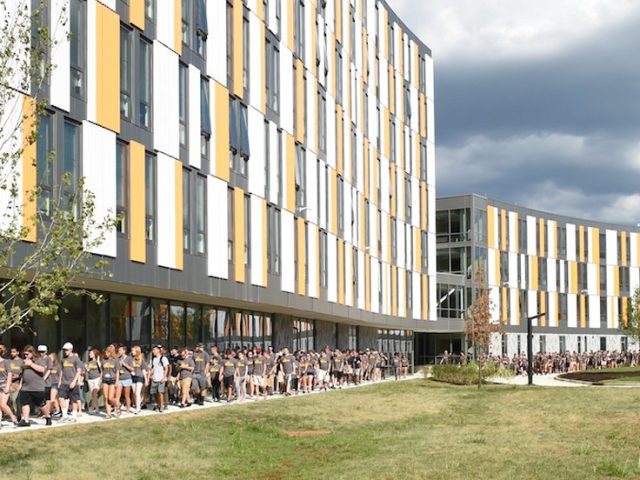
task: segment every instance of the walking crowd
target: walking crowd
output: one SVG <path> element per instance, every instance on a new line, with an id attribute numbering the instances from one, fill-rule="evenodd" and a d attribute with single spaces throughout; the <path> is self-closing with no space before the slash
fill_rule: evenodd
<path id="1" fill-rule="evenodd" d="M 579 353 L 574 351 L 563 353 L 536 353 L 533 358 L 533 369 L 535 374 L 547 374 L 564 373 L 587 370 L 609 368 L 617 368 L 625 366 L 640 366 L 640 352 L 596 351 Z M 517 375 L 527 375 L 528 359 L 526 353 L 510 357 L 506 355 L 486 357 L 480 360 L 484 363 L 490 361 L 503 368 L 512 370 Z M 444 364 L 454 363 L 465 364 L 467 359 L 464 353 L 457 355 L 451 355 L 446 351 L 441 357 L 439 363 Z"/>
<path id="2" fill-rule="evenodd" d="M 343 387 L 352 384 L 380 381 L 390 376 L 398 380 L 408 375 L 410 364 L 407 354 L 389 354 L 367 349 L 363 351 L 324 348 L 319 352 L 312 351 L 291 353 L 287 347 L 275 353 L 272 348 L 235 348 L 219 352 L 215 344 L 207 352 L 200 342 L 194 349 L 173 347 L 168 351 L 161 345 L 153 346 L 148 357 L 138 346 L 108 345 L 103 351 L 90 347 L 82 358 L 75 352 L 72 343 L 63 344 L 61 358 L 42 344 L 35 348 L 29 344 L 21 350 L 12 347 L 6 359 L 6 347 L 0 344 L 0 415 L 17 427 L 29 427 L 36 415 L 50 426 L 54 419 L 61 422 L 74 422 L 81 414 L 98 415 L 105 419 L 139 413 L 141 409 L 153 408 L 157 412 L 167 410 L 170 404 L 183 409 L 195 403 L 202 405 L 207 401 L 227 402 L 264 399 L 279 394 L 287 396 Z"/>

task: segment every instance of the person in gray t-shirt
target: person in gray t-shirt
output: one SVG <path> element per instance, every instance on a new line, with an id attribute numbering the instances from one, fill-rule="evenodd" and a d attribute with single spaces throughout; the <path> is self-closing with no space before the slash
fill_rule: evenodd
<path id="1" fill-rule="evenodd" d="M 20 398 L 22 418 L 18 424 L 19 427 L 26 427 L 30 426 L 29 418 L 31 411 L 37 407 L 41 408 L 47 425 L 51 425 L 50 411 L 45 398 L 45 376 L 47 372 L 47 368 L 48 362 L 46 358 L 37 356 L 35 350 L 31 345 L 27 345 L 23 351 L 22 376 L 20 394 Z"/>

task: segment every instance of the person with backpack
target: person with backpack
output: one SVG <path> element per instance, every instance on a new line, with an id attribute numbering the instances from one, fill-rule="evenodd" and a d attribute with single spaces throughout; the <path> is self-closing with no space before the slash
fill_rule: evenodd
<path id="1" fill-rule="evenodd" d="M 150 374 L 151 378 L 149 394 L 151 398 L 155 398 L 155 404 L 153 410 L 160 412 L 167 408 L 164 404 L 164 397 L 167 379 L 169 378 L 170 370 L 170 365 L 168 359 L 162 353 L 162 347 L 158 345 L 152 346 L 152 356 L 150 364 Z"/>

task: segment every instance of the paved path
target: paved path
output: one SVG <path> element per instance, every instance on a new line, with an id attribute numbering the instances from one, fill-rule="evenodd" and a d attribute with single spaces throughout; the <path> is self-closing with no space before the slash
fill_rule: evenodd
<path id="1" fill-rule="evenodd" d="M 230 403 L 223 401 L 215 403 L 210 401 L 201 406 L 195 404 L 190 407 L 184 408 L 179 408 L 175 406 L 169 406 L 167 410 L 162 412 L 155 412 L 151 410 L 141 410 L 139 414 L 123 414 L 119 417 L 106 420 L 103 412 L 97 415 L 90 415 L 86 413 L 82 413 L 74 423 L 63 423 L 58 420 L 54 419 L 52 426 L 45 426 L 45 419 L 31 419 L 31 427 L 15 427 L 10 422 L 6 421 L 1 422 L 0 435 L 7 434 L 45 429 L 53 429 L 62 428 L 74 425 L 83 425 L 95 423 L 103 423 L 120 421 L 124 421 L 132 418 L 154 416 L 196 411 L 213 408 L 231 407 L 249 403 L 254 403 L 258 400 L 248 399 L 243 402 L 238 402 L 234 401 Z M 393 379 L 387 379 L 380 382 L 364 382 L 358 385 L 350 385 L 342 388 L 346 390 L 370 385 L 393 382 Z M 297 397 L 303 397 L 310 395 L 329 393 L 337 390 L 330 390 L 325 391 L 314 391 L 309 394 L 298 394 Z M 273 396 L 268 397 L 267 401 L 281 400 L 289 397 L 278 394 Z M 421 374 L 413 374 L 400 381 L 403 381 L 423 378 Z"/>
<path id="2" fill-rule="evenodd" d="M 560 374 L 551 374 L 547 375 L 533 375 L 533 384 L 538 386 L 553 387 L 588 387 L 591 385 L 580 383 L 562 381 L 555 378 Z M 488 381 L 499 384 L 516 385 L 527 385 L 528 381 L 528 376 L 521 376 L 505 377 L 493 377 L 488 379 Z"/>

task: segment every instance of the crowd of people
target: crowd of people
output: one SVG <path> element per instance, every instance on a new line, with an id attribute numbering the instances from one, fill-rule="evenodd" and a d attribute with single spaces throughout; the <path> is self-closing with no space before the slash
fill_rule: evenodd
<path id="1" fill-rule="evenodd" d="M 595 351 L 578 353 L 574 351 L 562 353 L 536 353 L 533 358 L 533 368 L 534 374 L 547 374 L 564 373 L 587 370 L 640 365 L 640 352 L 602 351 Z M 528 368 L 528 356 L 524 353 L 510 357 L 506 355 L 500 356 L 483 357 L 482 362 L 490 361 L 506 369 L 510 369 L 517 375 L 526 375 Z M 439 364 L 464 364 L 468 361 L 463 351 L 458 355 L 450 355 L 446 350 L 439 360 Z"/>
<path id="2" fill-rule="evenodd" d="M 29 427 L 37 416 L 50 426 L 54 420 L 62 422 L 76 422 L 79 415 L 98 415 L 105 419 L 138 413 L 143 409 L 153 408 L 157 412 L 167 410 L 170 405 L 180 408 L 207 402 L 228 402 L 265 399 L 273 395 L 307 394 L 315 390 L 339 389 L 346 385 L 380 381 L 391 375 L 395 380 L 408 376 L 410 365 L 408 357 L 402 353 L 389 354 L 372 350 L 333 350 L 326 346 L 319 352 L 291 352 L 286 347 L 277 352 L 271 348 L 234 348 L 219 352 L 214 344 L 207 352 L 201 342 L 192 349 L 188 347 L 166 349 L 161 345 L 154 345 L 147 356 L 138 345 L 129 351 L 125 345 L 110 344 L 103 351 L 90 347 L 82 356 L 75 352 L 72 343 L 63 344 L 61 356 L 48 350 L 46 345 L 11 348 L 8 357 L 5 345 L 0 345 L 0 415 L 17 427 Z"/>

